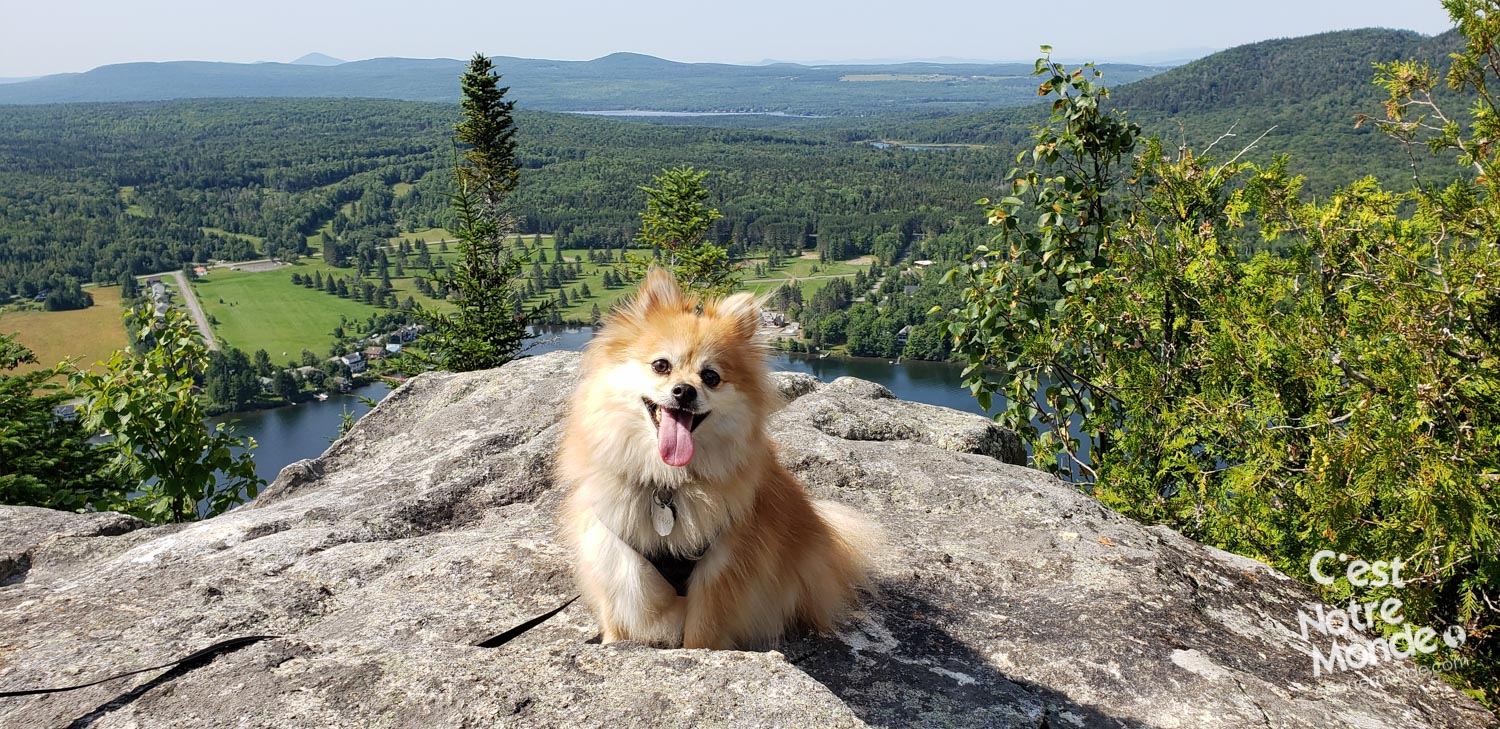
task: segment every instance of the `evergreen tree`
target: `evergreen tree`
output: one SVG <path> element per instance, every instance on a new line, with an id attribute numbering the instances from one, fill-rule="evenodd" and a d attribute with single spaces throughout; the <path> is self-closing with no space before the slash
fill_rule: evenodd
<path id="1" fill-rule="evenodd" d="M 476 53 L 462 77 L 462 119 L 456 128 L 456 138 L 467 147 L 455 172 L 456 190 L 452 197 L 456 223 L 454 233 L 460 243 L 460 260 L 443 278 L 444 287 L 457 292 L 456 309 L 452 314 L 421 309 L 417 313 L 432 331 L 426 338 L 430 365 L 454 371 L 469 371 L 500 366 L 518 356 L 528 336 L 526 324 L 539 310 L 514 314 L 513 302 L 518 277 L 527 263 L 525 252 L 508 241 L 516 223 L 504 206 L 520 177 L 515 154 L 515 130 L 511 114 L 514 102 L 505 100 L 506 88 L 500 87 L 490 59 Z"/>
<path id="2" fill-rule="evenodd" d="M 299 390 L 297 383 L 290 371 L 284 369 L 277 372 L 274 378 L 273 391 L 276 396 L 288 401 L 294 400 Z"/>
<path id="3" fill-rule="evenodd" d="M 719 211 L 707 205 L 708 192 L 702 183 L 708 172 L 698 172 L 689 167 L 665 169 L 653 179 L 653 187 L 641 187 L 647 198 L 646 210 L 640 215 L 642 225 L 635 241 L 652 248 L 654 258 L 670 269 L 684 290 L 711 295 L 727 294 L 738 282 L 729 264 L 727 250 L 707 240 L 706 236 L 714 222 L 722 217 Z M 643 275 L 651 261 L 632 255 L 629 266 L 636 279 Z"/>
<path id="4" fill-rule="evenodd" d="M 127 271 L 121 274 L 119 278 L 119 283 L 121 287 L 121 299 L 128 301 L 138 298 L 141 294 L 139 283 L 133 274 Z"/>
<path id="5" fill-rule="evenodd" d="M 254 365 L 257 375 L 261 377 L 270 377 L 274 370 L 268 352 L 264 349 L 258 349 L 254 355 Z"/>

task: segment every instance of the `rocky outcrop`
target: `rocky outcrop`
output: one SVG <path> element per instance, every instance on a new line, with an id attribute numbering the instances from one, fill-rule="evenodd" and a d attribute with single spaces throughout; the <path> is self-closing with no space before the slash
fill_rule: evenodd
<path id="1" fill-rule="evenodd" d="M 34 509 L 0 508 L 0 690 L 72 684 L 177 658 L 227 637 L 280 635 L 173 671 L 144 674 L 64 694 L 0 700 L 0 725 L 9 727 L 568 726 L 734 726 L 1309 727 L 1473 727 L 1494 719 L 1453 689 L 1404 660 L 1315 678 L 1295 615 L 1316 601 L 1299 583 L 1261 565 L 1125 519 L 1054 479 L 1014 465 L 1015 440 L 980 418 L 898 401 L 880 386 L 848 379 L 822 386 L 802 376 L 778 376 L 778 386 L 793 399 L 773 421 L 781 459 L 818 494 L 862 509 L 887 529 L 891 548 L 879 559 L 879 594 L 836 635 L 799 637 L 768 653 L 658 650 L 630 644 L 598 645 L 592 617 L 579 603 L 489 649 L 475 645 L 565 603 L 575 591 L 551 524 L 560 495 L 550 477 L 563 404 L 578 367 L 577 355 L 558 353 L 521 361 L 494 372 L 425 375 L 400 388 L 321 458 L 289 466 L 256 503 L 200 524 L 150 528 L 118 514 L 66 515 Z"/>

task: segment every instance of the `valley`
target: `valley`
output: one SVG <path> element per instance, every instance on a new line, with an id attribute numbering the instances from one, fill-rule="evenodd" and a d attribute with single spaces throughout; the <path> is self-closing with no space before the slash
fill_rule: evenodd
<path id="1" fill-rule="evenodd" d="M 769 78 L 766 68 L 682 64 L 618 54 L 546 70 L 525 59 L 497 59 L 522 105 L 577 113 L 519 112 L 523 181 L 515 197 L 520 239 L 538 260 L 527 304 L 557 303 L 547 315 L 552 322 L 590 323 L 626 290 L 605 277 L 631 243 L 642 200 L 637 187 L 668 165 L 689 164 L 708 171 L 714 203 L 724 215 L 710 235 L 730 249 L 746 289 L 769 297 L 791 280 L 797 290 L 776 300 L 806 319 L 801 347 L 885 357 L 944 358 L 947 352 L 924 310 L 954 301 L 937 279 L 986 237 L 975 200 L 992 194 L 1041 112 L 1030 108 L 915 116 L 912 109 L 888 108 L 873 116 L 847 98 L 826 96 L 838 109 L 725 101 L 693 86 L 707 78 L 756 94 L 744 79 Z M 457 255 L 447 246 L 448 131 L 456 110 L 449 104 L 391 100 L 280 98 L 15 106 L 0 121 L 0 295 L 21 298 L 71 280 L 108 286 L 120 277 L 210 262 L 276 258 L 289 264 L 261 271 L 218 265 L 191 283 L 216 339 L 247 352 L 264 349 L 281 362 L 308 350 L 323 358 L 348 345 L 371 318 L 449 305 L 430 285 Z M 1391 180 L 1408 174 L 1391 141 L 1364 128 L 1348 140 L 1338 120 L 1376 106 L 1363 67 L 1384 57 L 1441 57 L 1452 41 L 1393 31 L 1353 31 L 1239 47 L 1171 70 L 1105 66 L 1118 105 L 1152 130 L 1198 137 L 1235 131 L 1225 146 L 1270 129 L 1251 157 L 1298 152 L 1312 192 L 1326 191 L 1325 179 L 1348 179 L 1351 165 Z M 928 67 L 780 68 L 805 82 L 882 89 L 881 93 L 910 98 L 913 87 L 975 87 L 992 105 L 1012 103 L 996 83 L 1034 84 L 1023 67 Z M 663 101 L 646 95 L 610 111 L 609 95 L 585 84 L 574 90 L 594 103 L 568 109 L 547 84 L 605 78 L 673 79 L 675 92 L 695 101 Z M 444 61 L 410 65 L 392 58 L 376 64 L 254 69 L 282 95 L 299 96 L 323 73 L 450 72 Z M 100 69 L 100 76 L 145 79 L 179 97 L 208 92 L 191 81 L 203 66 L 163 64 L 149 68 Z M 1318 79 L 1299 79 L 1263 58 L 1329 58 Z M 876 288 L 871 297 L 820 292 L 838 280 Z M 879 271 L 906 247 L 927 266 Z M 66 315 L 11 312 L 5 323 L 50 316 L 66 330 Z M 1281 92 L 1306 97 L 1289 106 L 1270 103 Z M 848 342 L 850 313 L 863 333 Z M 109 148 L 101 160 L 77 150 Z M 22 340 L 39 338 L 33 323 Z"/>

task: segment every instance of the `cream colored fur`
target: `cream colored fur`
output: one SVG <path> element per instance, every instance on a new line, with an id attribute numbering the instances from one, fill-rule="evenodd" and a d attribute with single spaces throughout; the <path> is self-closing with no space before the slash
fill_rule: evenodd
<path id="1" fill-rule="evenodd" d="M 795 623 L 826 631 L 853 602 L 868 572 L 867 552 L 879 540 L 876 531 L 845 506 L 810 501 L 802 485 L 778 464 L 764 424 L 777 399 L 768 382 L 763 349 L 754 340 L 759 325 L 757 304 L 747 293 L 703 302 L 684 296 L 668 274 L 652 271 L 631 304 L 613 314 L 585 352 L 583 377 L 571 401 L 557 474 L 571 488 L 561 519 L 565 538 L 572 545 L 580 590 L 601 623 L 605 642 L 630 639 L 668 647 L 748 648 L 771 645 Z M 691 434 L 695 453 L 686 467 L 670 467 L 658 452 L 658 430 L 643 399 L 664 407 L 672 404 L 674 384 L 691 384 L 699 395 L 692 411 L 708 414 Z M 702 554 L 682 598 L 641 555 L 662 552 L 688 557 Z M 671 490 L 676 511 L 675 528 L 666 539 L 658 536 L 651 522 L 652 494 L 660 487 Z M 651 363 L 669 360 L 671 374 L 657 374 Z M 723 377 L 716 387 L 704 381 L 707 369 Z"/>

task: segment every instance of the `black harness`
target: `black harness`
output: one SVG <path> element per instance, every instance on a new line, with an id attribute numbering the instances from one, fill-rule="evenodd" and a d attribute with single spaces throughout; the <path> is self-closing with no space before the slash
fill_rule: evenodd
<path id="1" fill-rule="evenodd" d="M 689 581 L 698 561 L 706 554 L 709 547 L 705 546 L 696 556 L 690 557 L 677 556 L 668 550 L 659 552 L 641 553 L 642 557 L 672 586 L 679 597 L 686 597 Z M 657 513 L 653 513 L 653 525 L 661 537 L 669 536 L 676 521 L 677 514 L 673 492 L 666 488 L 656 488 L 653 494 L 654 506 Z M 665 524 L 661 523 L 661 517 L 665 517 Z M 709 540 L 710 547 L 714 540 Z"/>
<path id="2" fill-rule="evenodd" d="M 688 582 L 700 557 L 691 559 L 675 556 L 670 552 L 653 555 L 642 555 L 675 590 L 678 596 L 685 597 L 687 593 Z"/>

